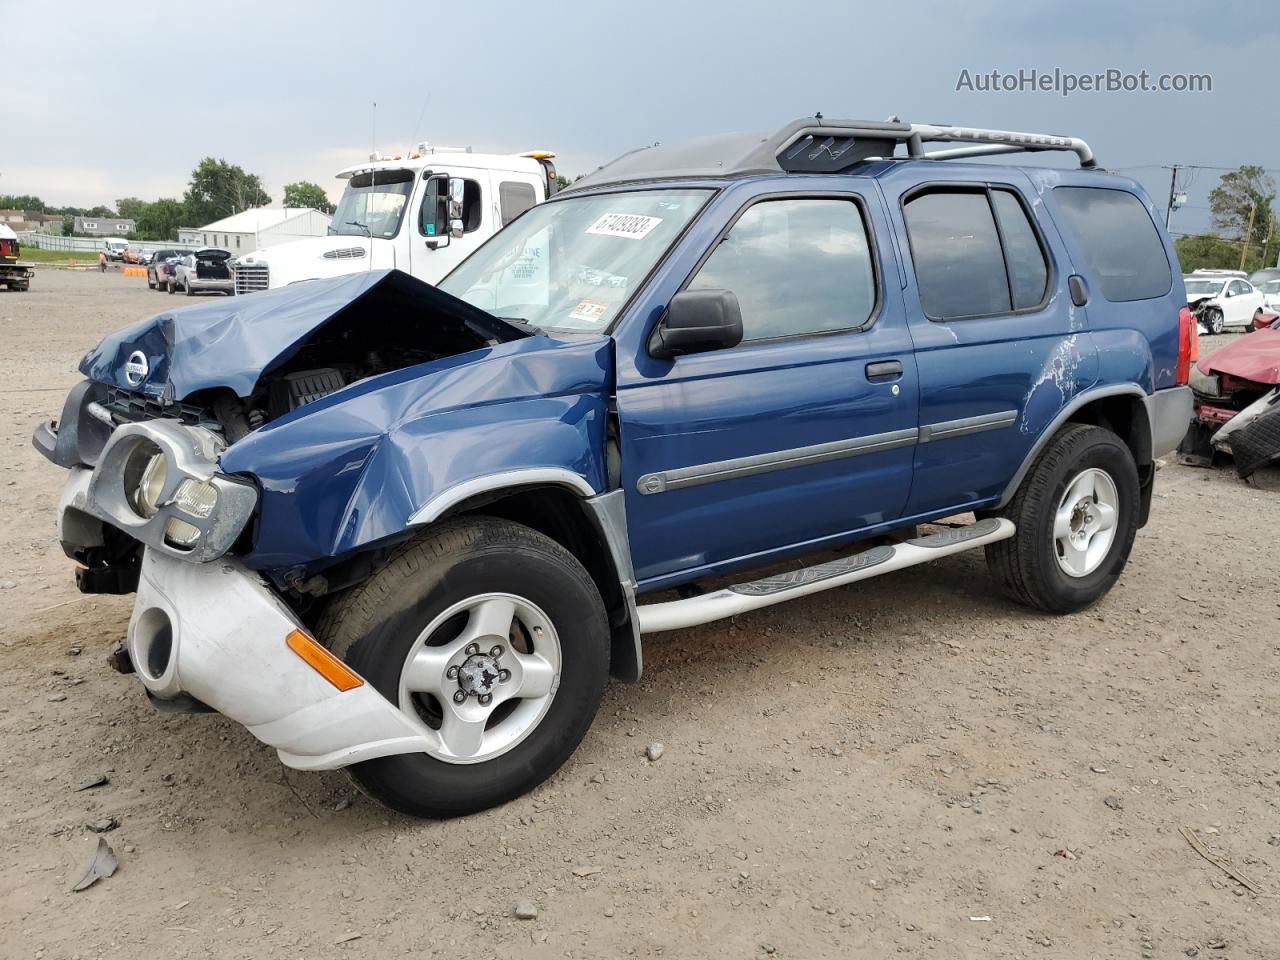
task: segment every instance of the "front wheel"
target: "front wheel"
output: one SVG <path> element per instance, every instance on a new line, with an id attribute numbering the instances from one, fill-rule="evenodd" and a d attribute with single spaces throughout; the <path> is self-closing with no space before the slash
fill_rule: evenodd
<path id="1" fill-rule="evenodd" d="M 1010 503 L 1002 512 L 1017 525 L 1015 537 L 986 546 L 987 565 L 1006 593 L 1020 602 L 1052 613 L 1070 613 L 1091 605 L 1109 591 L 1125 567 L 1137 530 L 1140 491 L 1137 468 L 1130 450 L 1117 435 L 1101 427 L 1072 423 L 1057 433 L 1036 460 Z"/>
<path id="2" fill-rule="evenodd" d="M 364 761 L 349 768 L 350 775 L 368 795 L 405 814 L 428 817 L 453 817 L 486 809 L 525 793 L 554 773 L 576 749 L 595 715 L 608 676 L 609 635 L 603 603 L 591 576 L 572 555 L 548 537 L 519 524 L 490 517 L 453 521 L 402 548 L 373 577 L 336 602 L 319 624 L 319 640 L 352 666 L 414 723 L 431 746 L 424 752 Z"/>
<path id="3" fill-rule="evenodd" d="M 1225 326 L 1225 320 L 1221 309 L 1213 308 L 1206 311 L 1204 315 L 1204 319 L 1208 332 L 1213 335 L 1221 334 L 1224 330 Z"/>

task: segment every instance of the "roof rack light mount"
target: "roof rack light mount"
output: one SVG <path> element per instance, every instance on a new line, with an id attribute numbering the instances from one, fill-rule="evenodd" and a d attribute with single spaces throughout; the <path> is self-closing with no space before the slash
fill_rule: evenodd
<path id="1" fill-rule="evenodd" d="M 861 160 L 892 157 L 899 144 L 905 144 L 908 157 L 939 160 L 1047 150 L 1075 152 L 1083 169 L 1096 167 L 1096 159 L 1088 144 L 1079 138 L 1057 135 L 944 125 L 807 118 L 792 122 L 767 139 L 762 146 L 771 149 L 779 167 L 787 172 L 822 173 L 841 172 Z M 963 146 L 929 152 L 924 150 L 925 143 L 955 143 Z"/>

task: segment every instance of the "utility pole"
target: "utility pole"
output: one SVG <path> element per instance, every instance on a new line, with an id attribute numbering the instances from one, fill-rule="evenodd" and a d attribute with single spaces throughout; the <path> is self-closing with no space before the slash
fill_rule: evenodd
<path id="1" fill-rule="evenodd" d="M 1251 205 L 1251 209 L 1241 254 L 1239 269 L 1243 271 L 1251 240 L 1257 205 L 1255 200 Z"/>
<path id="2" fill-rule="evenodd" d="M 1166 168 L 1171 170 L 1171 178 L 1165 223 L 1166 231 L 1170 229 L 1171 217 L 1173 211 L 1176 192 L 1177 177 L 1181 166 L 1174 164 Z"/>

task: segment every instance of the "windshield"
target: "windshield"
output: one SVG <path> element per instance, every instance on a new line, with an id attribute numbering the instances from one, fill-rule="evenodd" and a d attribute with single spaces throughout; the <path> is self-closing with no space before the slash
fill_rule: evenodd
<path id="1" fill-rule="evenodd" d="M 1185 282 L 1186 291 L 1189 297 L 1193 296 L 1196 297 L 1215 296 L 1222 288 L 1225 281 L 1217 280 L 1189 280 Z"/>
<path id="2" fill-rule="evenodd" d="M 370 236 L 380 238 L 393 238 L 397 233 L 414 184 L 414 172 L 407 170 L 377 170 L 351 176 L 327 231 L 331 235 Z"/>
<path id="3" fill-rule="evenodd" d="M 467 259 L 439 285 L 443 290 L 499 317 L 522 320 L 540 329 L 593 332 L 605 330 L 654 265 L 709 198 L 709 190 L 676 190 L 621 193 L 565 199 L 532 207 Z"/>

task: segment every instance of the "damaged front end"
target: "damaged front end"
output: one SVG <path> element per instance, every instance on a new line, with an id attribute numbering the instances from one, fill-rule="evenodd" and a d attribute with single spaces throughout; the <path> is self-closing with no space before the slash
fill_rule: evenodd
<path id="1" fill-rule="evenodd" d="M 1210 466 L 1216 454 L 1231 455 L 1239 476 L 1247 478 L 1260 467 L 1280 458 L 1280 329 L 1266 328 L 1242 337 L 1202 360 L 1191 369 L 1190 383 L 1194 396 L 1194 417 L 1178 450 L 1180 461 L 1193 466 Z"/>
<path id="2" fill-rule="evenodd" d="M 473 480 L 518 467 L 572 477 L 582 490 L 602 491 L 613 343 L 603 336 L 552 339 L 486 313 L 402 273 L 385 271 L 318 281 L 166 313 L 106 338 L 85 356 L 80 368 L 87 379 L 71 390 L 59 419 L 38 426 L 32 442 L 48 459 L 70 471 L 59 508 L 59 536 L 85 593 L 137 593 L 127 639 L 128 660 L 153 700 L 190 709 L 212 708 L 240 722 L 295 768 L 326 768 L 423 748 L 417 732 L 391 703 L 311 638 L 325 596 L 366 578 L 392 547 L 414 535 L 420 510 Z"/>
<path id="3" fill-rule="evenodd" d="M 224 451 L 256 430 L 355 383 L 393 371 L 526 337 L 527 333 L 402 274 L 383 271 L 308 284 L 160 315 L 105 338 L 83 358 L 79 369 L 88 378 L 70 391 L 59 419 L 37 426 L 32 443 L 51 461 L 73 472 L 61 517 L 63 550 L 81 565 L 77 584 L 86 592 L 125 593 L 135 590 L 143 546 L 200 561 L 214 560 L 229 550 L 251 517 L 259 494 L 253 479 L 220 474 L 217 463 Z"/>

